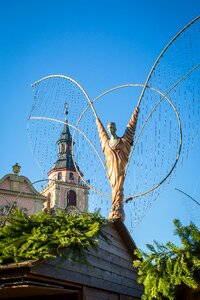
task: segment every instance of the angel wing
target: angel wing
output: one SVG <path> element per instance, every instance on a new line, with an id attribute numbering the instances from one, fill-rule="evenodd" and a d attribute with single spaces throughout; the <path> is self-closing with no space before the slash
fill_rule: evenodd
<path id="1" fill-rule="evenodd" d="M 151 69 L 148 75 L 142 92 L 139 99 L 138 104 L 146 101 L 145 99 L 148 95 L 147 87 L 151 86 L 159 90 L 168 97 L 172 99 L 173 103 L 177 110 L 181 118 L 181 121 L 184 127 L 184 133 L 183 150 L 188 154 L 191 148 L 189 145 L 193 145 L 196 135 L 198 134 L 200 121 L 199 116 L 199 93 L 200 55 L 200 37 L 199 33 L 200 23 L 200 15 L 181 30 L 166 46 L 158 57 Z"/>
<path id="2" fill-rule="evenodd" d="M 68 77 L 60 75 L 52 75 L 41 79 L 33 84 L 34 96 L 34 100 L 30 114 L 28 126 L 30 140 L 33 144 L 32 149 L 42 168 L 42 173 L 46 175 L 49 169 L 55 160 L 57 151 L 54 151 L 64 123 L 67 122 L 72 132 L 76 129 L 75 125 L 77 120 L 81 114 L 88 105 L 88 96 L 81 86 L 74 80 Z M 69 113 L 65 121 L 64 108 L 67 102 L 70 107 Z M 84 133 L 81 133 L 84 137 Z"/>
<path id="3" fill-rule="evenodd" d="M 165 186 L 175 174 L 174 170 L 179 159 L 179 164 L 187 158 L 192 148 L 199 130 L 199 107 L 200 103 L 199 99 L 200 63 L 200 37 L 199 33 L 200 23 L 200 17 L 198 16 L 178 33 L 167 45 L 163 50 L 155 62 L 150 71 L 139 99 L 138 104 L 142 113 L 138 120 L 137 131 L 138 136 L 135 140 L 132 154 L 128 166 L 125 187 L 134 186 L 133 194 L 140 197 L 137 199 L 133 199 L 127 206 L 127 210 L 134 212 L 134 205 L 140 210 L 140 217 L 145 214 L 147 208 L 149 208 Z M 137 223 L 137 217 L 133 212 L 132 218 Z M 151 88 L 161 92 L 162 95 L 155 93 Z M 167 97 L 173 104 L 173 110 L 169 103 Z M 143 196 L 141 202 L 140 195 Z"/>
<path id="4" fill-rule="evenodd" d="M 74 80 L 66 76 L 60 75 L 53 75 L 41 79 L 33 84 L 34 94 L 34 101 L 29 118 L 28 125 L 29 138 L 34 156 L 42 172 L 43 178 L 47 178 L 47 174 L 53 167 L 57 159 L 57 147 L 56 142 L 59 138 L 63 128 L 64 124 L 68 125 L 72 138 L 72 156 L 75 167 L 83 182 L 88 185 L 91 189 L 90 195 L 97 200 L 91 201 L 90 210 L 96 210 L 102 201 L 102 196 L 105 195 L 109 198 L 111 194 L 106 171 L 104 157 L 100 149 L 100 145 L 97 141 L 96 117 L 94 108 L 90 105 L 91 100 L 83 88 Z M 64 109 L 65 103 L 69 105 L 67 120 L 65 120 Z M 108 207 L 110 207 L 110 203 L 107 199 Z M 106 215 L 109 208 L 107 208 L 105 214 Z M 96 197 L 96 193 L 101 195 Z"/>

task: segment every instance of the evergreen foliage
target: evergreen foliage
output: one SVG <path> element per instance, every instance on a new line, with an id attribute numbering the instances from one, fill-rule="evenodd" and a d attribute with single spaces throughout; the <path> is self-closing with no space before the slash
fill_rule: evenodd
<path id="1" fill-rule="evenodd" d="M 154 240 L 154 245 L 147 245 L 150 253 L 146 253 L 138 250 L 134 251 L 138 258 L 133 264 L 138 270 L 139 277 L 138 282 L 144 285 L 144 294 L 142 298 L 143 300 L 175 299 L 175 292 L 177 287 L 183 284 L 193 289 L 197 288 L 200 281 L 200 230 L 192 223 L 188 226 L 182 226 L 179 220 L 174 220 L 175 228 L 175 234 L 179 236 L 181 240 L 181 246 L 177 246 L 170 242 L 165 245 L 160 244 Z"/>
<path id="2" fill-rule="evenodd" d="M 18 262 L 30 259 L 38 259 L 53 258 L 59 255 L 63 255 L 63 249 L 67 249 L 67 257 L 73 261 L 82 262 L 87 262 L 85 251 L 93 248 L 97 249 L 98 241 L 97 237 L 101 235 L 106 239 L 101 230 L 102 226 L 106 225 L 107 221 L 97 213 L 91 214 L 77 214 L 75 215 L 65 211 L 58 211 L 52 214 L 51 212 L 43 212 L 30 216 L 27 215 L 19 210 L 16 210 L 8 217 L 7 224 L 0 229 L 0 264 L 5 264 L 14 262 Z"/>

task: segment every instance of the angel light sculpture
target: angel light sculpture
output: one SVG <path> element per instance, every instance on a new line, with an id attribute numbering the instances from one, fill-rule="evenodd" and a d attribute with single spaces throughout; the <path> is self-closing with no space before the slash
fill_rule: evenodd
<path id="1" fill-rule="evenodd" d="M 200 41 L 199 37 L 200 17 L 198 16 L 181 30 L 165 47 L 153 65 L 144 84 L 125 84 L 111 89 L 101 94 L 92 100 L 80 84 L 70 77 L 59 75 L 53 75 L 45 77 L 33 84 L 34 92 L 34 101 L 29 118 L 29 135 L 34 154 L 44 174 L 55 160 L 55 142 L 58 137 L 63 125 L 63 108 L 66 101 L 69 106 L 69 113 L 67 123 L 72 131 L 72 143 L 73 161 L 77 171 L 83 182 L 89 186 L 91 191 L 93 209 L 101 206 L 104 215 L 110 211 L 109 219 L 119 219 L 124 220 L 124 203 L 126 203 L 125 209 L 133 228 L 143 217 L 166 184 L 171 179 L 180 158 L 184 161 L 193 146 L 194 142 L 199 131 L 200 119 L 200 74 L 199 70 L 200 62 Z M 111 105 L 116 114 L 112 116 L 116 120 L 120 121 L 119 131 L 125 128 L 125 118 L 131 110 L 132 116 L 122 137 L 118 138 L 116 131 L 116 126 L 112 121 L 107 128 L 111 136 L 110 139 L 103 124 L 110 122 L 112 112 L 106 113 L 108 107 L 105 101 L 109 96 L 109 101 L 116 101 Z M 123 101 L 124 114 L 117 104 L 123 91 L 127 92 Z M 112 206 L 110 210 L 110 199 L 112 197 Z M 132 102 L 132 99 L 138 99 L 137 103 Z"/>
<path id="2" fill-rule="evenodd" d="M 125 168 L 127 164 L 133 140 L 137 122 L 139 108 L 137 106 L 132 116 L 122 137 L 120 139 L 116 134 L 116 126 L 114 122 L 109 122 L 107 126 L 108 131 L 111 137 L 109 138 L 105 129 L 99 118 L 97 118 L 96 121 L 98 127 L 99 135 L 100 140 L 102 149 L 105 155 L 108 172 L 108 176 L 112 190 L 112 207 L 109 216 L 110 219 L 120 219 L 124 222 L 123 199 L 123 187 L 125 176 Z"/>

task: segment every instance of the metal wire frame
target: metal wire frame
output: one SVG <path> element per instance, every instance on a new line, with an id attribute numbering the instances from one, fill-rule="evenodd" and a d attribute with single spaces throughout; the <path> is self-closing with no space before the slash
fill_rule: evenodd
<path id="1" fill-rule="evenodd" d="M 158 62 L 165 52 L 173 42 L 177 39 L 179 35 L 183 32 L 191 25 L 200 18 L 200 16 L 198 16 L 193 20 L 175 35 L 173 38 L 166 46 L 160 54 L 151 69 L 148 75 L 139 99 L 138 102 L 137 106 L 139 106 L 141 102 L 145 92 L 146 88 L 150 88 L 148 85 L 149 80 Z M 33 87 L 40 82 L 46 79 L 57 77 L 59 77 L 67 79 L 76 84 L 82 91 L 86 97 L 93 111 L 96 118 L 98 118 L 96 111 L 94 108 L 93 104 L 85 90 L 81 87 L 81 85 L 71 78 L 63 75 L 52 75 L 43 78 L 37 81 L 33 84 L 32 85 Z M 172 172 L 176 165 L 179 157 L 181 153 L 179 153 L 172 169 L 166 177 L 162 180 L 160 184 L 163 183 Z M 164 95 L 162 99 L 161 97 L 160 103 L 158 103 L 154 109 L 150 114 L 145 122 L 144 127 L 150 117 L 164 98 L 166 98 Z M 120 86 L 115 88 L 114 88 L 98 96 L 93 102 L 94 102 L 101 97 L 109 92 L 124 86 Z M 75 160 L 74 159 L 74 155 L 71 156 L 75 164 L 75 168 L 76 168 L 78 173 L 88 186 L 94 190 L 82 177 L 79 171 L 76 166 Z M 173 109 L 175 108 L 175 113 L 177 113 L 178 122 L 180 122 L 180 118 L 175 107 Z M 182 135 L 181 124 L 179 124 L 181 134 L 180 137 Z M 73 141 L 75 133 L 77 129 L 75 129 L 72 139 L 72 141 Z M 100 159 L 101 163 L 102 162 L 101 157 L 98 155 Z M 133 150 L 135 149 L 132 149 L 131 155 L 132 157 Z M 157 186 L 156 187 L 150 190 L 149 192 L 156 188 Z M 99 192 L 99 194 L 104 195 L 106 194 L 103 194 Z M 141 196 L 144 195 L 144 193 L 139 195 Z M 166 96 L 169 92 L 169 91 L 165 94 Z M 105 170 L 105 166 L 103 163 L 104 168 Z M 181 145 L 179 149 L 180 151 L 181 147 Z M 128 86 L 132 86 L 130 85 L 125 85 Z M 142 134 L 140 133 L 139 137 Z M 140 138 L 138 137 L 137 141 Z M 171 91 L 173 88 L 169 90 Z M 73 154 L 73 150 L 72 150 L 72 154 Z M 97 150 L 96 153 L 98 153 Z M 136 196 L 133 197 L 136 198 Z M 128 169 L 128 164 L 127 167 Z M 73 145 L 72 148 L 73 149 Z"/>
<path id="2" fill-rule="evenodd" d="M 139 86 L 144 88 L 148 88 L 160 94 L 162 97 L 159 101 L 146 119 L 143 126 L 140 131 L 132 149 L 126 171 L 127 173 L 128 166 L 134 149 L 138 141 L 140 136 L 146 125 L 149 119 L 163 100 L 166 99 L 172 107 L 176 115 L 178 123 L 180 135 L 180 139 L 179 148 L 175 161 L 171 169 L 167 175 L 156 185 L 147 191 L 142 193 L 124 198 L 124 202 L 125 201 L 143 196 L 151 192 L 160 186 L 171 174 L 175 168 L 180 156 L 182 145 L 182 128 L 181 124 L 180 117 L 175 106 L 167 96 L 173 89 L 191 73 L 200 66 L 200 63 L 191 70 L 180 79 L 164 94 L 160 91 L 156 89 L 145 84 L 127 84 L 118 86 L 108 90 L 98 96 L 92 101 L 90 99 L 88 95 L 81 85 L 77 83 L 74 79 L 63 75 L 51 75 L 43 78 L 31 85 L 34 86 L 44 80 L 51 78 L 58 78 L 58 77 L 67 79 L 74 83 L 79 87 L 86 97 L 89 103 L 89 104 L 82 113 L 77 122 L 75 126 L 70 125 L 72 124 L 67 123 L 70 126 L 74 128 L 72 139 L 72 159 L 74 163 L 77 172 L 85 184 L 99 195 L 111 198 L 113 196 L 100 192 L 89 184 L 83 177 L 78 168 L 74 157 L 73 144 L 74 138 L 77 130 L 79 131 L 89 142 L 99 158 L 107 176 L 107 171 L 105 165 L 102 160 L 101 157 L 93 144 L 89 139 L 83 132 L 78 129 L 79 124 L 87 110 L 91 107 L 93 111 L 96 118 L 98 118 L 96 111 L 94 108 L 93 104 L 98 100 L 107 94 L 115 90 L 127 87 L 135 87 Z M 50 120 L 62 123 L 66 123 L 62 121 L 56 119 L 44 117 L 28 117 L 31 119 L 42 119 Z M 173 42 L 171 41 L 168 46 Z M 184 31 L 182 30 L 179 34 Z M 167 48 L 165 46 L 165 51 Z M 189 26 L 188 25 L 185 29 Z"/>
<path id="3" fill-rule="evenodd" d="M 79 83 L 73 79 L 67 76 L 63 75 L 49 75 L 51 76 L 47 76 L 37 81 L 31 85 L 33 87 L 40 83 L 41 82 L 48 79 L 53 78 L 64 78 L 72 82 L 79 87 L 82 92 L 83 92 L 89 103 L 90 104 L 96 118 L 98 118 L 96 111 L 93 106 L 91 101 L 87 93 Z"/>
<path id="4" fill-rule="evenodd" d="M 126 197 L 124 199 L 125 203 L 126 202 L 128 198 L 129 200 L 143 196 L 151 192 L 157 188 L 171 175 L 177 164 L 180 157 L 182 146 L 182 127 L 180 117 L 176 108 L 172 102 L 167 96 L 175 87 L 194 71 L 200 66 L 200 64 L 198 64 L 180 79 L 164 94 L 163 94 L 159 91 L 158 90 L 148 86 L 145 88 L 149 88 L 158 93 L 163 97 L 159 100 L 159 101 L 155 106 L 146 119 L 135 141 L 129 157 L 129 161 L 127 165 L 126 170 L 125 177 L 127 172 L 127 171 L 133 152 L 140 137 L 148 121 L 157 108 L 164 99 L 166 99 L 172 107 L 176 115 L 178 123 L 179 129 L 180 138 L 179 141 L 179 147 L 176 158 L 172 167 L 168 173 L 160 182 L 150 189 L 142 193 L 137 194 L 137 195 Z M 144 88 L 144 85 L 140 84 L 126 84 L 124 85 L 118 86 L 108 90 L 95 98 L 92 103 L 93 103 L 102 97 L 111 92 L 118 89 L 126 87 L 137 86 L 143 86 Z M 79 122 L 82 118 L 88 108 L 82 113 L 76 125 L 76 127 L 78 126 Z M 105 196 L 105 194 L 99 192 L 99 194 Z"/>
<path id="5" fill-rule="evenodd" d="M 89 104 L 84 111 L 83 111 L 76 124 L 76 126 L 72 126 L 71 124 L 67 123 L 70 127 L 71 126 L 74 130 L 72 137 L 72 158 L 76 171 L 85 184 L 91 189 L 98 194 L 105 197 L 112 198 L 112 196 L 108 194 L 103 193 L 99 191 L 89 184 L 83 177 L 77 166 L 74 156 L 73 144 L 76 132 L 77 131 L 81 133 L 91 145 L 94 150 L 99 158 L 107 176 L 107 171 L 105 165 L 102 160 L 98 152 L 93 144 L 89 139 L 83 132 L 78 129 L 78 126 L 83 117 L 87 110 L 91 107 L 94 113 L 96 118 L 98 118 L 97 114 L 94 108 L 93 103 L 95 102 L 107 94 L 114 91 L 115 90 L 127 87 L 144 87 L 144 84 L 127 84 L 118 86 L 108 90 L 105 92 L 96 97 L 93 101 L 91 101 L 88 95 L 81 85 L 78 83 L 73 79 L 67 76 L 63 75 L 51 75 L 43 78 L 39 80 L 32 84 L 32 87 L 36 86 L 36 85 L 44 80 L 46 80 L 52 78 L 64 78 L 71 81 L 72 82 L 78 86 L 84 94 L 87 99 L 89 103 Z M 172 107 L 174 110 L 178 120 L 178 124 L 180 129 L 180 134 L 182 138 L 182 131 L 180 123 L 180 117 L 179 119 L 178 113 L 176 109 L 172 104 L 171 100 L 170 100 L 161 92 L 156 89 L 153 88 L 148 86 L 148 88 L 158 93 L 163 97 L 161 99 L 167 98 L 166 99 Z M 149 193 L 162 184 L 160 183 L 155 186 L 149 190 L 145 192 L 135 195 L 124 198 L 124 200 L 136 198 Z M 38 116 L 32 117 L 30 115 L 29 119 L 39 119 L 55 121 L 61 123 L 66 123 L 66 122 L 51 118 L 45 117 L 36 117 Z M 165 177 L 162 181 L 162 183 L 168 178 L 172 171 L 171 171 L 169 175 Z M 156 110 L 153 110 L 150 115 L 149 118 L 153 113 Z M 176 166 L 176 164 L 178 160 L 176 160 L 175 164 Z M 173 170 L 175 168 L 174 164 L 173 166 Z M 178 157 L 178 159 L 180 155 L 179 153 Z M 179 150 L 182 147 L 180 146 Z"/>
<path id="6" fill-rule="evenodd" d="M 178 37 L 183 32 L 188 28 L 195 22 L 200 18 L 200 16 L 198 16 L 194 19 L 181 30 L 177 33 L 165 47 L 160 54 L 153 65 L 148 75 L 142 91 L 139 99 L 138 102 L 137 106 L 139 106 L 141 102 L 144 95 L 144 93 L 146 89 L 150 78 L 158 62 L 165 52 L 169 47 Z"/>
<path id="7" fill-rule="evenodd" d="M 177 188 L 174 189 L 182 193 L 188 197 L 194 202 L 198 205 L 200 206 L 200 202 L 199 202 L 192 197 L 190 195 L 183 191 Z"/>
<path id="8" fill-rule="evenodd" d="M 174 36 L 172 40 L 167 44 L 158 57 L 151 69 L 148 75 L 139 99 L 137 105 L 139 107 L 145 92 L 146 88 L 149 88 L 148 83 L 151 76 L 157 64 L 164 53 L 169 47 L 178 37 L 183 32 L 188 28 L 196 21 L 200 18 L 200 16 L 198 16 L 188 24 Z M 177 163 L 180 156 L 181 149 L 182 145 L 182 132 L 179 114 L 178 113 L 175 107 L 173 107 L 173 109 L 175 108 L 175 112 L 177 116 L 179 126 L 180 130 L 180 144 L 178 154 L 174 164 L 172 168 L 165 178 L 157 185 L 144 193 L 139 194 L 130 198 L 134 198 L 145 195 L 145 194 L 149 193 L 155 189 L 163 183 L 170 175 L 173 171 Z M 178 81 L 163 97 L 150 114 L 145 122 L 144 126 L 140 134 L 140 136 L 148 120 L 156 109 L 157 107 L 169 92 L 195 69 L 200 66 L 198 65 L 195 67 Z M 93 110 L 94 110 L 93 104 L 96 100 L 108 93 L 123 86 L 119 86 L 119 87 L 114 88 L 102 94 L 96 98 L 92 103 L 90 100 L 90 104 Z M 129 163 L 133 152 L 133 147 L 132 150 L 129 160 Z M 127 169 L 129 164 L 128 162 Z M 97 116 L 96 113 L 95 116 Z M 126 85 L 129 86 L 131 85 Z"/>
<path id="9" fill-rule="evenodd" d="M 97 150 L 94 145 L 86 135 L 79 129 L 75 126 L 71 125 L 70 123 L 55 119 L 54 118 L 42 117 L 32 116 L 34 117 L 29 117 L 29 119 L 34 120 L 43 120 L 54 121 L 60 123 L 66 124 L 74 129 L 74 133 L 72 137 L 72 158 L 76 171 L 85 184 L 96 193 L 109 198 L 112 198 L 112 196 L 108 194 L 103 193 L 99 191 L 89 184 L 84 178 L 79 170 L 74 157 L 73 144 L 76 130 L 77 131 L 83 135 L 85 139 L 89 142 L 92 147 L 100 160 L 101 163 L 107 175 L 107 170 L 103 161 Z M 124 201 L 131 198 L 136 198 L 138 197 L 146 194 L 158 187 L 160 183 L 150 190 L 141 194 L 136 194 L 138 195 L 131 196 L 124 198 Z M 116 87 L 110 90 L 109 91 L 110 92 L 117 89 L 127 87 L 140 86 L 144 86 L 141 84 L 129 84 L 117 87 Z M 84 114 L 88 109 L 91 106 L 89 105 L 84 111 L 79 119 L 79 121 L 81 120 Z M 178 114 L 175 108 L 169 99 L 167 99 L 167 100 L 173 108 L 177 116 L 177 114 Z M 99 96 L 97 97 L 95 101 L 101 97 Z M 109 92 L 108 91 L 103 94 L 101 96 L 106 95 L 104 94 Z M 162 93 L 158 91 L 157 92 L 162 95 Z M 154 91 L 156 89 L 150 88 Z M 168 178 L 166 178 L 162 181 L 164 181 Z M 181 137 L 182 135 L 182 130 L 181 132 Z M 152 111 L 151 116 L 153 113 Z"/>
<path id="10" fill-rule="evenodd" d="M 180 117 L 173 103 L 172 102 L 170 103 L 174 110 L 178 121 L 178 123 L 180 134 L 179 150 L 178 151 L 177 156 L 173 165 L 171 169 L 165 177 L 156 185 L 152 188 L 145 192 L 129 198 L 135 198 L 143 196 L 151 192 L 160 186 L 172 173 L 176 166 L 180 156 L 182 147 L 182 127 Z M 130 154 L 129 161 L 127 165 L 127 170 L 134 150 L 137 143 L 141 134 L 145 127 L 149 119 L 152 115 L 163 100 L 164 99 L 165 99 L 168 94 L 181 82 L 195 70 L 200 66 L 200 64 L 198 64 L 191 70 L 180 79 L 172 86 L 167 93 L 165 93 L 159 101 L 146 119 L 137 137 Z"/>

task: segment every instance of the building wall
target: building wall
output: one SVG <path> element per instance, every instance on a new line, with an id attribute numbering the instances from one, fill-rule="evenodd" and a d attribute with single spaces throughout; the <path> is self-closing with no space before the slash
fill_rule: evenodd
<path id="1" fill-rule="evenodd" d="M 17 207 L 23 210 L 29 214 L 33 214 L 38 212 L 42 210 L 44 201 L 47 199 L 40 194 L 40 193 L 35 190 L 28 178 L 21 176 L 13 174 L 8 174 L 0 180 L 0 215 L 5 215 L 13 204 L 15 202 Z"/>

